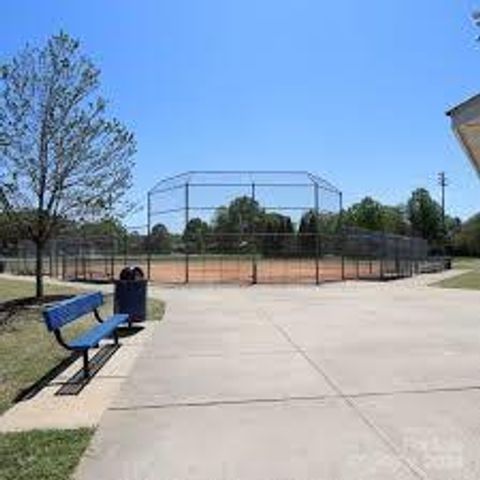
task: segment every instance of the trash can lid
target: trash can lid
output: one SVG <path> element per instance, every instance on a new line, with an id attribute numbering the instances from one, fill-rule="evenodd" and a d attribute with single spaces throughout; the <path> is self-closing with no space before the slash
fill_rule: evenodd
<path id="1" fill-rule="evenodd" d="M 144 273 L 142 269 L 138 266 L 133 266 L 132 269 L 133 280 L 143 280 L 144 278 Z"/>
<path id="2" fill-rule="evenodd" d="M 138 266 L 127 266 L 122 269 L 119 275 L 120 280 L 132 281 L 139 280 L 143 280 L 144 278 L 144 273 L 142 269 Z"/>
<path id="3" fill-rule="evenodd" d="M 128 266 L 122 269 L 119 275 L 120 280 L 132 280 L 133 274 L 131 268 Z"/>

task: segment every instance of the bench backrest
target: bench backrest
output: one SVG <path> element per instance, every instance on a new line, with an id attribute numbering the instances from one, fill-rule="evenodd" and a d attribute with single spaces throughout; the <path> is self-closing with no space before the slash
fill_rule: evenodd
<path id="1" fill-rule="evenodd" d="M 91 312 L 103 304 L 103 296 L 101 292 L 95 292 L 77 296 L 58 303 L 46 309 L 42 313 L 46 324 L 49 331 L 56 330 L 69 323 Z"/>

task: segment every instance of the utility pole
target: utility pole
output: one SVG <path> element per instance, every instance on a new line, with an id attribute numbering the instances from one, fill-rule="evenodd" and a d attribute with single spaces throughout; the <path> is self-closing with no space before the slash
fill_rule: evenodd
<path id="1" fill-rule="evenodd" d="M 443 247 L 445 247 L 446 228 L 445 221 L 445 189 L 448 185 L 448 180 L 445 173 L 443 171 L 438 174 L 438 184 L 440 185 L 441 189 L 441 198 L 442 220 L 442 237 Z"/>

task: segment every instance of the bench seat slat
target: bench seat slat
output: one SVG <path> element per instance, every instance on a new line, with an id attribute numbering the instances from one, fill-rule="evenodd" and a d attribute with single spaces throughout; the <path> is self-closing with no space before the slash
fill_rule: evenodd
<path id="1" fill-rule="evenodd" d="M 103 304 L 103 296 L 101 292 L 94 292 L 81 295 L 60 302 L 48 308 L 43 311 L 43 316 L 48 329 L 50 331 L 56 330 L 69 323 L 91 312 Z"/>
<path id="2" fill-rule="evenodd" d="M 102 339 L 109 336 L 119 325 L 128 321 L 128 314 L 115 314 L 96 326 L 72 340 L 69 343 L 70 348 L 77 350 L 83 350 L 97 346 Z"/>

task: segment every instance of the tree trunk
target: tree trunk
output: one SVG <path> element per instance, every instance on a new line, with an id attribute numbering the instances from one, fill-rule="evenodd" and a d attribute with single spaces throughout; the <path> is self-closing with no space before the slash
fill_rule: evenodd
<path id="1" fill-rule="evenodd" d="M 35 268 L 36 290 L 36 297 L 39 298 L 43 297 L 44 292 L 43 279 L 43 248 L 44 246 L 42 242 L 36 242 L 35 247 L 36 245 L 36 263 Z"/>

